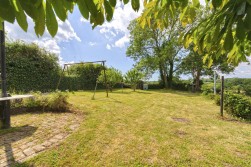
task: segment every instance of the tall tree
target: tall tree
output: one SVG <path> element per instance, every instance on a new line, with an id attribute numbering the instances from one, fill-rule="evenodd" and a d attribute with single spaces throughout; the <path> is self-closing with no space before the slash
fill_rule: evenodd
<path id="1" fill-rule="evenodd" d="M 246 56 L 249 56 L 251 52 L 251 0 L 209 0 L 205 2 L 211 7 L 211 15 L 202 21 L 195 27 L 193 27 L 185 33 L 183 40 L 186 47 L 193 43 L 195 44 L 196 48 L 200 54 L 207 51 L 205 58 L 211 61 L 220 56 L 228 55 L 227 60 L 237 65 L 239 62 L 246 61 Z M 145 4 L 145 9 L 139 20 L 142 26 L 151 26 L 151 20 L 153 19 L 157 20 L 156 27 L 161 28 L 168 26 L 167 22 L 172 16 L 174 11 L 180 11 L 180 19 L 183 25 L 193 23 L 200 7 L 200 3 L 199 0 L 174 0 L 170 1 L 158 0 L 153 0 Z"/>
<path id="2" fill-rule="evenodd" d="M 215 73 L 212 71 L 216 70 L 218 72 L 224 73 L 228 73 L 233 71 L 235 67 L 234 65 L 227 62 L 227 56 L 222 56 L 216 59 L 212 60 L 212 64 L 209 66 L 205 64 L 209 64 L 204 61 L 207 61 L 207 59 L 203 59 L 203 55 L 200 54 L 196 51 L 194 51 L 193 46 L 192 44 L 190 47 L 190 52 L 182 61 L 181 65 L 180 72 L 186 74 L 191 74 L 193 78 L 195 86 L 195 91 L 199 91 L 200 89 L 200 80 L 203 75 L 211 76 Z"/>
<path id="3" fill-rule="evenodd" d="M 159 71 L 161 80 L 166 88 L 167 88 L 172 86 L 172 81 L 174 73 L 178 70 L 180 60 L 182 55 L 181 53 L 183 48 L 181 44 L 179 44 L 177 36 L 178 36 L 178 32 L 183 29 L 179 23 L 178 18 L 170 20 L 169 25 L 166 29 L 157 29 L 153 27 L 147 27 L 143 28 L 139 25 L 137 21 L 135 20 L 131 22 L 128 28 L 130 32 L 130 44 L 127 50 L 126 55 L 134 59 L 140 66 L 145 68 L 149 72 L 153 72 L 157 70 Z M 155 23 L 154 21 L 151 22 Z"/>

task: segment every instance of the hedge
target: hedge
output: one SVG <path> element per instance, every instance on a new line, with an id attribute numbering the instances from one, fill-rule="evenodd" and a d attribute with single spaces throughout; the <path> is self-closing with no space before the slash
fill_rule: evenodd
<path id="1" fill-rule="evenodd" d="M 7 84 L 9 92 L 24 92 L 35 91 L 48 92 L 53 91 L 56 89 L 62 70 L 58 62 L 58 56 L 43 49 L 39 47 L 35 44 L 29 44 L 19 41 L 14 42 L 6 44 L 6 60 L 7 80 Z M 61 82 L 59 88 L 61 90 L 93 90 L 95 87 L 96 81 L 103 67 L 97 64 L 87 64 L 83 65 L 75 65 L 71 67 L 63 74 Z M 106 87 L 99 83 L 98 88 L 104 88 Z"/>
<path id="2" fill-rule="evenodd" d="M 225 95 L 224 102 L 224 106 L 226 111 L 230 114 L 234 116 L 235 116 L 246 119 L 251 119 L 251 101 L 250 97 L 245 96 L 245 95 L 229 93 L 226 93 Z"/>

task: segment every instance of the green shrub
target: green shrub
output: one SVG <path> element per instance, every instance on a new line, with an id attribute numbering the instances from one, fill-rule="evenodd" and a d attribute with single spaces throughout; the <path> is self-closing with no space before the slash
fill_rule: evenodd
<path id="1" fill-rule="evenodd" d="M 68 93 L 66 92 L 57 91 L 49 94 L 43 94 L 40 92 L 34 92 L 30 93 L 34 96 L 31 98 L 24 99 L 21 101 L 17 101 L 13 103 L 12 102 L 12 107 L 18 108 L 17 107 L 25 108 L 33 110 L 54 111 L 67 111 L 69 108 L 69 104 L 67 101 L 68 97 Z"/>
<path id="2" fill-rule="evenodd" d="M 50 110 L 57 111 L 65 111 L 69 109 L 69 104 L 67 100 L 69 96 L 68 97 L 68 93 L 57 91 L 58 92 L 54 92 L 49 95 L 48 102 L 46 108 L 47 106 Z"/>
<path id="3" fill-rule="evenodd" d="M 204 83 L 201 88 L 203 96 L 204 95 L 206 95 L 214 92 L 213 88 L 214 90 L 214 83 Z M 221 88 L 220 87 L 220 83 L 216 83 L 216 92 L 219 93 Z"/>
<path id="4" fill-rule="evenodd" d="M 248 97 L 244 95 L 238 94 L 226 93 L 225 95 L 224 102 L 224 106 L 226 111 L 230 114 L 234 116 L 240 117 L 246 119 L 251 119 L 251 99 Z"/>
<path id="5" fill-rule="evenodd" d="M 221 99 L 220 95 L 214 95 L 214 100 L 216 105 L 220 106 L 220 99 Z"/>

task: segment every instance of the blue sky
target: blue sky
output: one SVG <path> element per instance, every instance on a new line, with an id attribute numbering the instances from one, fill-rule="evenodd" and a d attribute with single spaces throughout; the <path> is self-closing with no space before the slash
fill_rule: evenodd
<path id="1" fill-rule="evenodd" d="M 34 25 L 31 19 L 28 19 L 29 25 L 28 32 L 24 32 L 16 23 L 12 24 L 6 23 L 6 29 L 9 38 L 16 40 L 17 39 L 29 42 L 34 42 L 48 50 L 55 53 L 59 56 L 60 64 L 68 62 L 93 61 L 100 60 L 107 60 L 107 65 L 114 67 L 120 70 L 124 73 L 128 70 L 132 68 L 134 62 L 130 58 L 126 57 L 126 49 L 129 43 L 129 34 L 127 27 L 131 21 L 140 15 L 142 8 L 138 12 L 134 12 L 129 4 L 124 6 L 118 2 L 112 21 L 101 26 L 97 27 L 93 30 L 90 24 L 82 18 L 77 8 L 75 8 L 74 12 L 68 15 L 68 20 L 64 23 L 59 20 L 59 28 L 57 34 L 53 39 L 46 30 L 45 34 L 42 37 L 38 38 L 33 29 Z M 251 77 L 251 66 L 243 63 L 238 67 L 236 69 L 235 74 L 228 75 L 225 77 Z M 158 76 L 155 74 L 151 80 L 157 80 Z"/>

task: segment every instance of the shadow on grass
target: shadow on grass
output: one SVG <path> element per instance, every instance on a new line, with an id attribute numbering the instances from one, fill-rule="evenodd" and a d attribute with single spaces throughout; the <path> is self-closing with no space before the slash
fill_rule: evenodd
<path id="1" fill-rule="evenodd" d="M 64 111 L 56 110 L 54 110 L 56 111 L 47 109 L 39 108 L 30 108 L 26 107 L 16 108 L 12 108 L 11 110 L 11 114 L 12 116 L 16 115 L 31 114 L 39 114 L 37 115 L 44 113 L 63 114 L 61 113 L 71 113 L 87 115 L 88 113 L 81 110 L 76 109 L 71 106 L 70 108 Z"/>
<path id="2" fill-rule="evenodd" d="M 151 89 L 147 90 L 150 92 L 163 93 L 171 93 L 179 95 L 181 95 L 189 97 L 195 97 L 200 95 L 200 93 L 195 93 L 187 91 L 183 91 L 170 89 Z"/>
<path id="3" fill-rule="evenodd" d="M 103 98 L 96 98 L 92 100 L 97 101 L 109 102 L 110 101 L 111 102 L 122 103 L 122 102 L 114 98 L 110 97 L 107 97 Z"/>
<path id="4" fill-rule="evenodd" d="M 251 119 L 243 119 L 235 117 L 232 116 L 228 117 L 223 116 L 223 117 L 219 115 L 218 118 L 219 119 L 223 120 L 224 121 L 236 123 L 245 124 L 250 124 L 251 126 Z"/>
<path id="5" fill-rule="evenodd" d="M 37 129 L 37 127 L 30 126 L 28 125 L 24 125 L 26 126 L 14 127 L 13 127 L 9 129 L 0 130 L 0 140 L 1 138 L 0 146 L 4 146 L 5 156 L 7 160 L 7 166 L 10 166 L 16 163 L 14 156 L 12 147 L 11 144 L 20 140 L 28 137 L 32 135 Z"/>

